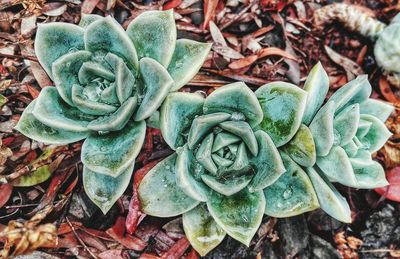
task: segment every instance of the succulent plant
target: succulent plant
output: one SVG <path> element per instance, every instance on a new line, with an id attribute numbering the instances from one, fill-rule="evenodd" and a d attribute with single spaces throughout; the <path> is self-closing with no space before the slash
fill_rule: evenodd
<path id="1" fill-rule="evenodd" d="M 393 19 L 389 25 L 383 23 L 356 6 L 343 3 L 334 3 L 316 10 L 314 14 L 314 22 L 319 29 L 323 29 L 324 24 L 337 20 L 341 22 L 346 27 L 352 31 L 356 31 L 362 35 L 370 38 L 371 40 L 376 41 L 374 49 L 375 58 L 378 64 L 384 71 L 389 81 L 395 86 L 400 87 L 400 65 L 398 61 L 400 57 L 400 50 L 398 46 L 400 46 L 400 13 Z"/>
<path id="2" fill-rule="evenodd" d="M 142 211 L 147 214 L 160 217 L 170 217 L 183 214 L 183 225 L 186 235 L 194 248 L 203 256 L 220 243 L 226 234 L 248 246 L 261 223 L 264 214 L 276 217 L 291 217 L 320 207 L 333 217 L 345 222 L 351 222 L 350 210 L 346 201 L 330 182 L 336 182 L 356 188 L 372 188 L 387 185 L 382 166 L 371 159 L 371 153 L 379 149 L 391 134 L 383 123 L 392 111 L 390 105 L 368 98 L 372 90 L 365 76 L 361 76 L 341 88 L 323 105 L 329 86 L 328 75 L 318 63 L 312 70 L 303 89 L 285 82 L 274 82 L 261 86 L 254 94 L 243 82 L 234 83 L 219 88 L 205 98 L 197 93 L 170 93 L 160 109 L 160 121 L 161 131 L 166 142 L 176 152 L 163 160 L 147 173 L 139 185 L 138 194 Z"/>
<path id="3" fill-rule="evenodd" d="M 142 146 L 145 136 L 146 125 L 145 120 L 155 113 L 169 92 L 176 91 L 184 85 L 198 72 L 210 49 L 209 44 L 183 39 L 176 40 L 176 30 L 173 10 L 168 11 L 151 11 L 143 13 L 131 22 L 126 31 L 110 16 L 104 18 L 97 15 L 84 15 L 79 26 L 60 22 L 39 25 L 35 41 L 35 52 L 40 63 L 49 76 L 54 82 L 56 87 L 44 87 L 37 99 L 31 102 L 22 115 L 16 129 L 32 139 L 49 144 L 66 144 L 85 139 L 82 148 L 81 158 L 84 165 L 83 180 L 85 190 L 92 201 L 106 213 L 124 191 L 129 183 L 135 160 Z"/>

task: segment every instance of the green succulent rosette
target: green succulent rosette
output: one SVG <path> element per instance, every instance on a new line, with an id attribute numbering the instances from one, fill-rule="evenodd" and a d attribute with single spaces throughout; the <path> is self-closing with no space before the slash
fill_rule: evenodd
<path id="1" fill-rule="evenodd" d="M 32 139 L 49 144 L 67 144 L 84 139 L 81 156 L 84 165 L 83 174 L 84 189 L 91 199 L 105 214 L 125 190 L 129 182 L 135 160 L 144 142 L 146 127 L 145 120 L 155 113 L 169 92 L 176 91 L 184 85 L 198 72 L 210 49 L 209 44 L 183 39 L 176 40 L 177 33 L 172 9 L 168 11 L 150 11 L 141 14 L 130 23 L 126 31 L 111 16 L 103 17 L 96 15 L 83 15 L 79 26 L 60 22 L 39 25 L 35 41 L 35 52 L 40 63 L 49 76 L 54 82 L 56 87 L 46 87 L 40 93 L 39 97 L 26 108 L 16 128 L 20 132 Z"/>
<path id="2" fill-rule="evenodd" d="M 400 65 L 398 61 L 400 57 L 400 14 L 397 14 L 390 24 L 383 29 L 378 35 L 375 45 L 374 50 L 374 54 L 377 62 L 379 66 L 383 68 L 385 73 L 388 75 L 388 79 L 396 86 L 400 86 Z"/>
<path id="3" fill-rule="evenodd" d="M 380 187 L 387 185 L 384 170 L 380 164 L 372 159 L 371 154 L 379 150 L 385 143 L 391 135 L 384 123 L 394 109 L 391 105 L 374 99 L 369 99 L 372 89 L 366 75 L 360 76 L 340 88 L 324 103 L 329 87 L 329 78 L 319 62 L 312 70 L 308 77 L 303 90 L 293 85 L 282 82 L 270 83 L 259 88 L 255 93 L 260 101 L 264 116 L 261 128 L 269 134 L 276 145 L 292 165 L 300 168 L 306 172 L 317 195 L 321 209 L 333 217 L 343 222 L 351 223 L 351 212 L 348 204 L 345 199 L 331 183 L 337 183 L 354 188 L 369 189 Z M 287 200 L 284 194 L 291 189 L 283 184 L 284 176 L 263 191 L 267 197 L 276 197 L 273 202 L 267 204 L 265 213 L 277 217 L 287 217 L 296 208 L 292 205 L 288 206 L 288 210 L 282 210 L 282 206 Z M 296 196 L 297 190 L 293 189 L 290 193 Z M 298 101 L 302 105 L 294 105 L 297 96 Z"/>
<path id="4" fill-rule="evenodd" d="M 333 186 L 332 181 L 355 188 L 376 188 L 387 184 L 383 169 L 379 164 L 371 159 L 371 154 L 379 149 L 391 135 L 383 123 L 393 110 L 391 105 L 368 98 L 372 90 L 366 76 L 361 76 L 342 87 L 324 103 L 329 87 L 329 79 L 321 65 L 317 64 L 311 72 L 303 89 L 289 83 L 275 82 L 262 86 L 254 93 L 243 83 L 235 83 L 221 87 L 205 98 L 197 93 L 170 93 L 160 109 L 160 127 L 165 140 L 176 152 L 159 163 L 143 178 L 138 190 L 142 211 L 150 215 L 161 217 L 170 217 L 183 214 L 183 227 L 190 243 L 201 255 L 205 255 L 220 243 L 226 234 L 248 246 L 261 223 L 263 214 L 275 217 L 290 217 L 320 208 L 342 222 L 351 222 L 350 209 L 345 199 Z"/>

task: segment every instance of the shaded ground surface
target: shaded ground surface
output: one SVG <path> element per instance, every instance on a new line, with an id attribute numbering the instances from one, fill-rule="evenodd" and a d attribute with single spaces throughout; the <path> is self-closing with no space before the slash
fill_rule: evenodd
<path id="1" fill-rule="evenodd" d="M 400 157 L 399 143 L 400 139 L 399 115 L 400 92 L 387 83 L 376 65 L 373 53 L 373 43 L 358 35 L 350 33 L 335 23 L 326 27 L 323 32 L 316 31 L 312 23 L 313 10 L 333 1 L 312 1 L 236 0 L 218 1 L 209 0 L 137 1 L 115 0 L 66 0 L 62 1 L 26 0 L 1 0 L 0 5 L 0 131 L 2 143 L 0 149 L 1 173 L 9 183 L 0 186 L 0 230 L 12 225 L 15 236 L 0 236 L 0 245 L 4 245 L 6 238 L 10 241 L 3 251 L 20 255 L 42 246 L 36 253 L 37 258 L 65 258 L 79 256 L 83 258 L 199 258 L 183 236 L 180 218 L 166 219 L 144 218 L 133 235 L 125 234 L 125 225 L 132 193 L 132 184 L 111 211 L 105 216 L 94 206 L 84 194 L 80 177 L 82 168 L 79 159 L 81 143 L 58 147 L 49 147 L 32 141 L 12 130 L 27 104 L 37 97 L 41 88 L 52 84 L 36 61 L 32 46 L 38 23 L 60 21 L 78 23 L 82 12 L 114 16 L 124 27 L 141 12 L 151 9 L 175 8 L 178 36 L 203 41 L 214 42 L 213 50 L 200 72 L 183 91 L 211 91 L 217 87 L 235 80 L 244 81 L 254 89 L 263 84 L 273 80 L 289 81 L 302 86 L 308 72 L 319 59 L 329 74 L 332 92 L 358 74 L 368 73 L 374 90 L 373 97 L 393 102 L 398 107 L 387 123 L 394 135 L 375 157 L 393 175 L 399 171 Z M 229 237 L 206 258 L 381 258 L 400 257 L 400 206 L 395 202 L 386 200 L 372 190 L 354 190 L 337 186 L 349 202 L 353 213 L 353 225 L 341 224 L 320 211 L 286 219 L 265 218 L 249 249 Z M 146 143 L 138 159 L 135 169 L 147 170 L 150 163 L 168 155 L 170 151 L 157 130 L 148 129 Z M 388 0 L 352 1 L 387 23 L 400 9 L 399 2 Z M 327 55 L 325 45 L 334 50 L 338 55 Z M 211 20 L 216 24 L 211 34 L 207 25 Z M 400 182 L 393 180 L 392 184 L 395 189 Z M 46 165 L 47 169 L 31 174 Z"/>

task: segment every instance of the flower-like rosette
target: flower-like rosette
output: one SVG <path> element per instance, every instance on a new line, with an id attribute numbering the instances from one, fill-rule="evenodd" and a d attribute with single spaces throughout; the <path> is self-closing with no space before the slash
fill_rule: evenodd
<path id="1" fill-rule="evenodd" d="M 263 116 L 261 107 L 254 93 L 243 83 L 235 83 L 218 88 L 206 98 L 197 93 L 171 93 L 166 99 L 160 111 L 160 127 L 165 140 L 177 152 L 155 166 L 144 178 L 139 187 L 139 196 L 143 211 L 150 215 L 168 217 L 183 214 L 183 223 L 187 237 L 198 252 L 203 255 L 220 243 L 226 233 L 248 246 L 261 222 L 264 213 L 266 200 L 262 191 L 266 187 L 272 184 L 286 171 L 277 149 L 268 134 L 258 128 Z"/>
<path id="2" fill-rule="evenodd" d="M 322 209 L 331 216 L 343 222 L 351 222 L 351 210 L 345 199 L 330 182 L 336 182 L 346 186 L 364 189 L 371 189 L 387 185 L 384 171 L 381 165 L 372 159 L 372 154 L 380 149 L 391 135 L 384 123 L 394 109 L 391 105 L 374 99 L 369 99 L 372 90 L 366 75 L 360 76 L 340 88 L 324 103 L 329 87 L 329 77 L 319 62 L 312 70 L 308 77 L 303 90 L 283 82 L 275 82 L 260 87 L 256 92 L 261 104 L 264 115 L 261 128 L 269 134 L 280 151 L 286 167 L 292 166 L 306 172 L 312 184 Z M 267 203 L 266 214 L 277 217 L 285 217 L 302 212 L 296 209 L 304 202 L 298 197 L 299 191 L 286 184 L 288 174 L 284 174 L 273 184 L 264 190 L 265 195 L 276 202 Z M 294 100 L 294 93 L 298 93 L 298 105 Z"/>
<path id="3" fill-rule="evenodd" d="M 126 31 L 111 16 L 103 17 L 96 15 L 83 15 L 80 25 L 61 23 L 52 23 L 39 25 L 35 41 L 35 51 L 41 65 L 54 82 L 56 87 L 45 87 L 37 98 L 26 108 L 16 128 L 25 135 L 35 140 L 50 144 L 67 144 L 87 138 L 82 147 L 82 161 L 84 165 L 83 181 L 87 195 L 106 213 L 127 187 L 133 168 L 133 164 L 144 142 L 146 126 L 145 120 L 156 112 L 169 92 L 177 90 L 187 83 L 199 70 L 207 55 L 210 48 L 209 44 L 201 43 L 185 39 L 176 40 L 176 30 L 173 10 L 144 12 L 131 22 Z"/>

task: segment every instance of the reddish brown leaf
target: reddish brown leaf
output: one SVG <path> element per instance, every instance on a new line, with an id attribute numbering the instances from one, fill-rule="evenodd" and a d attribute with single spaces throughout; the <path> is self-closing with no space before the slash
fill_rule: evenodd
<path id="1" fill-rule="evenodd" d="M 380 90 L 385 99 L 390 102 L 394 104 L 400 105 L 400 101 L 393 92 L 390 85 L 387 81 L 387 80 L 382 77 L 381 77 L 379 81 L 379 84 Z"/>
<path id="2" fill-rule="evenodd" d="M 39 63 L 35 62 L 31 62 L 31 69 L 34 76 L 40 87 L 42 88 L 53 85 L 53 83 L 50 79 L 47 74 L 44 70 Z"/>
<path id="3" fill-rule="evenodd" d="M 37 89 L 30 85 L 27 85 L 27 90 L 28 88 L 29 94 L 33 97 L 31 98 L 36 99 L 39 95 L 39 91 Z"/>
<path id="4" fill-rule="evenodd" d="M 399 166 L 390 170 L 386 173 L 386 177 L 389 183 L 389 185 L 385 187 L 380 188 L 376 188 L 375 191 L 386 198 L 393 201 L 400 202 L 400 166 Z"/>
<path id="5" fill-rule="evenodd" d="M 258 58 L 263 58 L 269 56 L 279 56 L 296 61 L 297 61 L 297 58 L 285 51 L 281 49 L 274 47 L 270 47 L 262 49 L 256 54 L 258 54 Z"/>
<path id="6" fill-rule="evenodd" d="M 218 5 L 219 0 L 204 0 L 204 21 L 201 28 L 204 30 L 208 27 L 209 22 L 211 21 L 215 14 L 215 11 Z"/>
<path id="7" fill-rule="evenodd" d="M 2 208 L 7 202 L 11 196 L 13 190 L 13 186 L 10 184 L 5 183 L 0 185 L 0 208 Z"/>
<path id="8" fill-rule="evenodd" d="M 139 220 L 143 214 L 140 210 L 140 202 L 138 198 L 138 194 L 137 190 L 140 183 L 143 178 L 158 162 L 159 161 L 154 161 L 150 163 L 149 163 L 137 171 L 136 172 L 134 176 L 133 192 L 131 200 L 129 206 L 129 211 L 127 216 L 125 226 L 126 224 L 126 229 L 128 233 L 133 234 L 135 231 L 139 222 Z"/>
<path id="9" fill-rule="evenodd" d="M 132 249 L 137 251 L 141 251 L 148 245 L 144 241 L 136 237 L 129 235 L 124 235 L 125 230 L 124 221 L 125 223 L 125 218 L 121 217 L 119 217 L 116 222 L 114 226 L 106 231 L 107 234 L 121 244 L 129 249 Z"/>
<path id="10" fill-rule="evenodd" d="M 99 2 L 101 0 L 84 0 L 84 2 L 82 4 L 81 11 L 82 13 L 91 14 L 96 6 Z"/>
<path id="11" fill-rule="evenodd" d="M 179 239 L 166 253 L 162 255 L 162 258 L 165 259 L 173 259 L 180 258 L 184 253 L 186 251 L 190 244 L 186 237 L 182 237 L 184 238 Z"/>
<path id="12" fill-rule="evenodd" d="M 99 254 L 98 255 L 99 258 L 104 259 L 111 259 L 109 258 L 116 259 L 124 259 L 123 255 L 122 254 L 122 250 L 118 249 L 112 249 L 103 252 Z"/>
<path id="13" fill-rule="evenodd" d="M 196 251 L 192 248 L 189 253 L 184 257 L 187 259 L 199 259 L 199 257 Z"/>
<path id="14" fill-rule="evenodd" d="M 164 3 L 163 10 L 167 10 L 175 8 L 179 6 L 182 2 L 182 0 L 172 0 L 170 1 L 165 4 Z"/>
<path id="15" fill-rule="evenodd" d="M 244 68 L 251 65 L 252 64 L 256 61 L 257 61 L 258 57 L 257 55 L 252 55 L 245 57 L 231 63 L 230 63 L 228 67 L 235 70 L 239 69 Z"/>
<path id="16" fill-rule="evenodd" d="M 138 258 L 141 259 L 160 259 L 160 257 L 150 254 L 146 253 L 144 253 Z"/>

